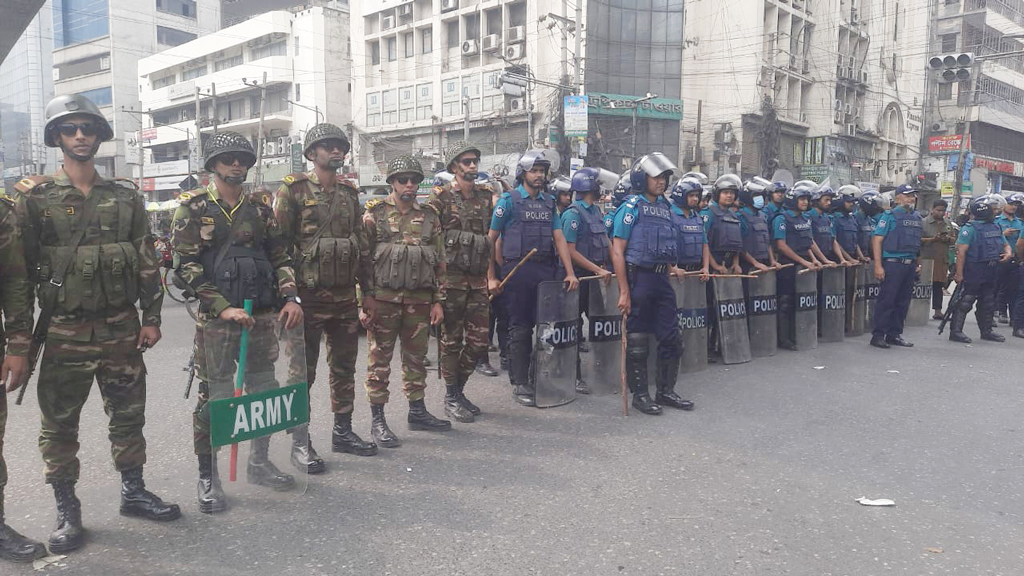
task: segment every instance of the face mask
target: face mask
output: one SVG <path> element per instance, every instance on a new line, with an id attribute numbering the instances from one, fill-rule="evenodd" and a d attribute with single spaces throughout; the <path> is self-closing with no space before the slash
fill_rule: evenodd
<path id="1" fill-rule="evenodd" d="M 765 200 L 763 196 L 758 196 L 753 198 L 753 207 L 759 210 L 763 208 L 765 204 Z"/>

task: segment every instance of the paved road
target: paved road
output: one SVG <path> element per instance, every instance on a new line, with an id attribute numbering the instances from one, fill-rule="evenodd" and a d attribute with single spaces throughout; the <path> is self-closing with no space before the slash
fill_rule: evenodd
<path id="1" fill-rule="evenodd" d="M 164 341 L 147 355 L 150 372 L 147 481 L 156 492 L 183 505 L 184 519 L 164 526 L 117 515 L 118 477 L 110 465 L 101 403 L 94 392 L 82 421 L 83 477 L 79 487 L 90 543 L 48 572 L 80 575 L 191 574 L 229 575 L 408 574 L 764 575 L 775 574 L 1020 574 L 1024 571 L 1020 355 L 1024 343 L 953 345 L 930 328 L 907 330 L 915 349 L 882 351 L 867 347 L 867 337 L 732 367 L 716 367 L 680 383 L 679 391 L 698 402 L 696 412 L 622 418 L 618 397 L 582 398 L 567 406 L 545 410 L 521 408 L 509 398 L 506 378 L 473 377 L 468 390 L 485 413 L 479 421 L 444 434 L 406 431 L 404 401 L 390 403 L 390 420 L 405 444 L 369 459 L 328 453 L 327 389 L 319 383 L 314 390 L 314 440 L 331 467 L 328 474 L 310 478 L 307 493 L 269 511 L 242 503 L 218 518 L 198 514 L 195 503 L 195 468 L 189 427 L 193 402 L 182 399 L 183 372 L 192 334 L 184 310 L 168 301 Z M 33 392 L 22 407 L 12 407 L 6 450 L 11 470 L 7 517 L 22 531 L 43 540 L 54 525 L 52 493 L 42 483 L 36 440 L 38 425 Z M 853 502 L 858 496 L 895 499 L 897 508 L 868 508 Z M 432 376 L 427 406 L 440 414 L 442 390 Z M 368 433 L 369 409 L 357 404 L 357 430 Z M 31 569 L 3 564 L 0 574 L 29 574 Z"/>

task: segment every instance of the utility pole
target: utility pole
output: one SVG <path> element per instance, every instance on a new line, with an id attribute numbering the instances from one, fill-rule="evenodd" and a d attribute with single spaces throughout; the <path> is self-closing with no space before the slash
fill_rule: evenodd
<path id="1" fill-rule="evenodd" d="M 262 160 L 264 145 L 263 127 L 264 123 L 267 79 L 267 72 L 264 70 L 260 92 L 260 114 L 257 133 L 257 145 L 256 168 L 254 182 L 256 187 L 262 185 Z"/>
<path id="2" fill-rule="evenodd" d="M 559 82 L 564 83 L 568 75 L 567 68 L 568 53 L 567 30 L 563 25 L 561 32 L 561 77 Z M 560 1 L 562 22 L 567 22 L 567 11 L 566 0 Z"/>
<path id="3" fill-rule="evenodd" d="M 470 125 L 470 99 L 468 95 L 463 97 L 463 101 L 465 112 L 463 130 L 463 140 L 467 142 L 469 141 Z"/>
<path id="4" fill-rule="evenodd" d="M 978 93 L 977 86 L 982 67 L 980 60 L 976 60 L 972 70 L 971 78 L 969 84 L 968 100 L 965 109 L 963 135 L 962 133 L 955 178 L 952 212 L 954 219 L 960 212 L 960 207 L 965 171 L 965 164 L 972 123 L 971 118 L 978 99 Z"/>
<path id="5" fill-rule="evenodd" d="M 211 83 L 211 95 L 212 99 L 211 106 L 213 126 L 213 132 L 217 134 L 218 128 L 217 96 L 216 93 L 215 83 Z"/>
<path id="6" fill-rule="evenodd" d="M 197 85 L 195 93 L 195 118 L 196 140 L 195 144 L 197 157 L 201 166 L 202 163 L 202 152 L 201 129 L 200 104 L 200 89 Z M 197 186 L 198 184 L 198 176 L 199 170 L 197 166 L 196 174 L 197 178 Z"/>
<path id="7" fill-rule="evenodd" d="M 698 100 L 696 131 L 696 143 L 693 160 L 699 172 L 702 164 L 702 144 L 701 140 L 702 136 L 702 100 Z"/>
<path id="8" fill-rule="evenodd" d="M 582 45 L 582 31 L 583 23 L 582 0 L 576 0 L 575 29 L 575 47 L 574 60 L 575 68 L 574 87 L 578 95 L 584 95 L 585 91 L 582 85 L 582 59 L 581 55 Z"/>

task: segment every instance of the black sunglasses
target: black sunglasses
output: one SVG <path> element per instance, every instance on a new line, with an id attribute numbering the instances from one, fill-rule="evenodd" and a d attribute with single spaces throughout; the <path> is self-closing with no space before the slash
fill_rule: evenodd
<path id="1" fill-rule="evenodd" d="M 62 123 L 57 125 L 56 128 L 63 136 L 71 137 L 76 136 L 79 131 L 85 136 L 89 137 L 98 135 L 100 130 L 99 126 L 90 122 L 81 123 L 79 124 L 69 122 L 67 123 Z"/>
<path id="2" fill-rule="evenodd" d="M 343 141 L 339 140 L 326 140 L 318 143 L 318 145 L 326 151 L 330 152 L 336 149 L 341 151 L 347 154 L 347 147 Z"/>
<path id="3" fill-rule="evenodd" d="M 217 161 L 229 166 L 234 164 L 236 161 L 240 164 L 244 166 L 251 160 L 251 156 L 243 152 L 226 152 L 217 156 Z"/>
<path id="4" fill-rule="evenodd" d="M 464 166 L 468 166 L 475 165 L 479 164 L 479 158 L 475 157 L 471 157 L 467 158 L 463 158 L 458 161 Z"/>
<path id="5" fill-rule="evenodd" d="M 419 176 L 395 176 L 393 179 L 401 185 L 406 185 L 411 181 L 417 185 L 423 181 L 423 177 Z"/>

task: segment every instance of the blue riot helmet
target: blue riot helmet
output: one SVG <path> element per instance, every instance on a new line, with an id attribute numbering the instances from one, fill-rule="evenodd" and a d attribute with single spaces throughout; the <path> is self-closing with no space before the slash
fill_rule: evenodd
<path id="1" fill-rule="evenodd" d="M 601 184 L 599 180 L 600 172 L 595 168 L 585 167 L 576 171 L 571 180 L 571 190 L 575 193 L 577 198 L 590 194 L 596 197 L 600 196 L 601 192 Z"/>
<path id="2" fill-rule="evenodd" d="M 442 171 L 435 174 L 433 185 L 436 187 L 442 187 L 446 185 L 451 183 L 454 179 L 454 175 L 451 173 L 446 171 Z"/>
<path id="3" fill-rule="evenodd" d="M 564 176 L 559 175 L 548 182 L 548 191 L 551 195 L 556 197 L 563 194 L 572 194 L 572 188 L 570 179 Z"/>
<path id="4" fill-rule="evenodd" d="M 834 198 L 835 194 L 834 190 L 829 186 L 819 186 L 812 192 L 810 200 L 812 204 L 816 204 L 824 197 Z"/>
<path id="5" fill-rule="evenodd" d="M 630 181 L 634 194 L 640 194 L 648 192 L 647 187 L 647 176 L 656 178 L 662 176 L 666 176 L 666 186 L 665 191 L 668 192 L 668 180 L 674 175 L 678 174 L 678 168 L 663 154 L 659 152 L 655 152 L 640 157 L 633 164 L 630 171 Z"/>
<path id="6" fill-rule="evenodd" d="M 738 200 L 745 206 L 753 206 L 754 196 L 763 196 L 767 197 L 768 192 L 772 185 L 770 181 L 760 177 L 754 177 L 746 182 L 739 190 L 737 194 Z"/>
<path id="7" fill-rule="evenodd" d="M 972 200 L 969 205 L 969 210 L 975 219 L 986 222 L 990 222 L 994 220 L 999 206 L 999 200 L 993 194 L 986 194 Z"/>
<path id="8" fill-rule="evenodd" d="M 707 176 L 701 172 L 695 171 L 689 171 L 682 175 L 680 179 L 690 179 L 698 181 L 702 186 L 707 185 L 709 181 Z"/>
<path id="9" fill-rule="evenodd" d="M 713 188 L 713 198 L 717 203 L 721 191 L 733 191 L 735 196 L 743 186 L 742 180 L 736 174 L 725 174 L 716 179 Z"/>
<path id="10" fill-rule="evenodd" d="M 860 194 L 860 189 L 853 185 L 844 185 L 839 188 L 834 199 L 833 205 L 834 209 L 847 213 L 852 210 L 852 205 L 849 209 L 845 206 L 847 202 L 851 203 L 855 202 Z"/>
<path id="11" fill-rule="evenodd" d="M 1004 197 L 1006 202 L 1011 205 L 1015 205 L 1017 210 L 1019 211 L 1021 206 L 1024 205 L 1024 193 L 1016 192 L 1007 192 Z"/>
<path id="12" fill-rule="evenodd" d="M 630 182 L 630 176 L 629 171 L 624 172 L 613 190 L 612 197 L 612 204 L 613 208 L 617 208 L 625 201 L 627 197 L 633 194 L 632 188 Z"/>
<path id="13" fill-rule="evenodd" d="M 543 167 L 547 170 L 551 170 L 552 163 L 548 155 L 541 149 L 530 149 L 517 161 L 515 184 L 521 184 L 526 173 L 538 166 Z"/>
<path id="14" fill-rule="evenodd" d="M 676 206 L 680 208 L 684 208 L 688 207 L 688 198 L 691 194 L 696 196 L 699 202 L 700 198 L 703 193 L 703 186 L 698 180 L 690 178 L 682 178 L 673 185 L 668 196 L 670 201 Z"/>
<path id="15" fill-rule="evenodd" d="M 796 183 L 793 187 L 787 190 L 783 203 L 784 208 L 791 210 L 798 210 L 798 201 L 801 197 L 810 199 L 813 193 L 817 188 L 817 184 L 810 181 L 801 181 Z"/>
<path id="16" fill-rule="evenodd" d="M 863 212 L 869 216 L 874 216 L 886 210 L 886 202 L 878 192 L 872 191 L 867 191 L 862 194 L 858 200 L 858 204 Z"/>

